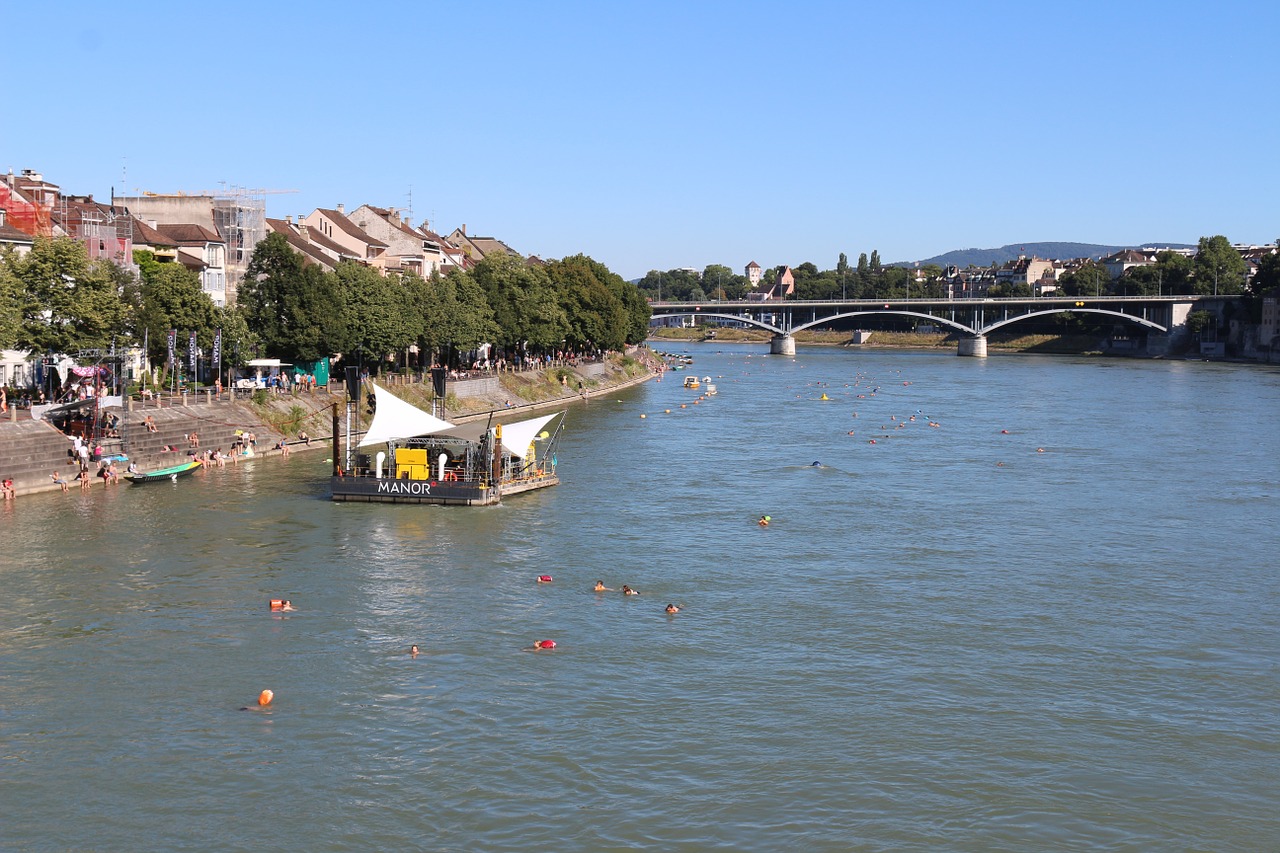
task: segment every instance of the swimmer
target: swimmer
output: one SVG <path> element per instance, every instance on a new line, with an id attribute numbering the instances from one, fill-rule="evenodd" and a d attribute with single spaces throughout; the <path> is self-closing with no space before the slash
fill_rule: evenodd
<path id="1" fill-rule="evenodd" d="M 549 583 L 553 581 L 553 577 L 550 575 L 541 575 L 537 577 L 537 583 Z"/>
<path id="2" fill-rule="evenodd" d="M 409 653 L 411 657 L 417 657 L 419 654 L 419 647 L 415 644 L 410 647 Z"/>
<path id="3" fill-rule="evenodd" d="M 633 595 L 640 595 L 637 591 L 624 584 L 621 589 L 624 595 L 630 596 Z"/>
<path id="4" fill-rule="evenodd" d="M 536 651 L 543 650 L 554 650 L 557 646 L 556 641 L 547 639 L 549 640 L 540 640 L 535 642 L 532 647 L 532 650 Z"/>
<path id="5" fill-rule="evenodd" d="M 1044 453 L 1045 451 L 1046 450 L 1042 447 L 1038 447 L 1036 451 L 1038 453 Z"/>
<path id="6" fill-rule="evenodd" d="M 289 612 L 296 610 L 292 605 L 290 600 L 284 599 L 270 599 L 269 608 L 271 611 L 280 612 L 282 611 Z"/>
<path id="7" fill-rule="evenodd" d="M 810 467 L 820 468 L 824 466 L 818 461 L 813 461 L 815 462 L 812 462 Z"/>
<path id="8" fill-rule="evenodd" d="M 593 589 L 597 592 L 608 591 L 612 591 L 612 589 L 605 586 L 601 580 L 598 580 L 595 585 Z"/>
<path id="9" fill-rule="evenodd" d="M 665 608 L 665 612 L 669 614 L 673 614 L 679 612 L 680 607 L 673 603 L 669 603 Z"/>
<path id="10" fill-rule="evenodd" d="M 762 527 L 767 527 L 771 521 L 771 517 L 767 515 L 762 515 L 758 521 L 758 525 Z"/>

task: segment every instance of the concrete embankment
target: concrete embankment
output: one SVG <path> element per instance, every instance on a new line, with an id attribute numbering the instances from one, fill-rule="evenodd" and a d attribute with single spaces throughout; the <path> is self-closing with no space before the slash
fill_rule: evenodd
<path id="1" fill-rule="evenodd" d="M 125 455 L 143 471 L 170 466 L 211 448 L 228 454 L 237 441 L 256 440 L 255 457 L 284 455 L 278 443 L 286 441 L 290 452 L 330 451 L 333 407 L 342 418 L 346 390 L 336 381 L 328 388 L 305 393 L 223 395 L 215 400 L 211 395 L 133 401 L 123 409 L 111 410 L 120 416 L 117 436 L 99 439 L 103 457 Z M 446 397 L 446 418 L 455 422 L 477 420 L 494 414 L 531 413 L 582 404 L 652 378 L 658 361 L 646 348 L 639 348 L 601 361 L 553 364 L 534 370 L 496 374 L 474 374 L 450 381 Z M 31 420 L 25 411 L 0 421 L 0 478 L 12 479 L 18 495 L 61 489 L 52 476 L 57 472 L 72 485 L 80 467 L 72 452 L 72 438 L 42 420 Z M 432 394 L 430 385 L 413 376 L 393 375 L 374 379 L 412 404 L 429 409 Z M 93 488 L 101 488 L 102 480 L 95 477 Z M 367 416 L 358 428 L 367 428 Z"/>

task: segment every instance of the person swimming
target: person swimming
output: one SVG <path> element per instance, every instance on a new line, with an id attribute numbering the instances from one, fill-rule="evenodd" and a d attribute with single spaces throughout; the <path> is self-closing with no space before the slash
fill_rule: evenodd
<path id="1" fill-rule="evenodd" d="M 820 463 L 820 461 L 816 461 L 812 462 L 810 467 L 821 468 L 824 466 Z"/>
<path id="2" fill-rule="evenodd" d="M 534 642 L 533 650 L 554 650 L 557 646 L 556 641 L 547 639 Z"/>
<path id="3" fill-rule="evenodd" d="M 759 526 L 764 527 L 768 527 L 771 521 L 771 517 L 767 515 L 762 515 L 758 522 Z"/>
<path id="4" fill-rule="evenodd" d="M 624 584 L 621 589 L 622 593 L 629 596 L 632 595 L 640 595 L 637 591 Z"/>
<path id="5" fill-rule="evenodd" d="M 680 607 L 673 603 L 669 603 L 665 608 L 665 612 L 669 614 L 673 614 L 679 612 Z"/>
<path id="6" fill-rule="evenodd" d="M 592 590 L 599 592 L 604 591 L 612 591 L 611 588 L 606 587 L 601 580 L 598 580 Z"/>

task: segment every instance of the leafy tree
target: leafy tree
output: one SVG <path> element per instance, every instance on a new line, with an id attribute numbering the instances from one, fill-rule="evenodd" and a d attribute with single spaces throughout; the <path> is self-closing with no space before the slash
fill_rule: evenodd
<path id="1" fill-rule="evenodd" d="M 1105 267 L 1100 262 L 1089 260 L 1076 269 L 1060 277 L 1059 284 L 1065 294 L 1069 296 L 1094 296 L 1103 295 L 1109 287 L 1109 275 Z"/>
<path id="2" fill-rule="evenodd" d="M 1195 292 L 1202 294 L 1235 294 L 1244 291 L 1244 281 L 1247 265 L 1237 250 L 1232 247 L 1229 240 L 1225 236 L 1217 235 L 1212 237 L 1201 237 L 1198 244 L 1198 250 L 1194 260 Z"/>
<path id="3" fill-rule="evenodd" d="M 882 272 L 882 266 L 878 250 L 873 250 L 871 254 L 869 265 L 872 276 L 877 275 Z"/>
<path id="4" fill-rule="evenodd" d="M 372 268 L 350 261 L 343 261 L 337 265 L 333 274 L 347 312 L 350 327 L 367 354 L 382 360 L 408 347 L 416 337 L 410 314 L 406 309 L 405 289 L 399 278 L 384 277 Z"/>
<path id="5" fill-rule="evenodd" d="M 313 361 L 349 347 L 351 334 L 344 304 L 332 276 L 327 275 L 317 266 L 304 263 L 302 256 L 292 251 L 282 234 L 274 233 L 258 243 L 239 291 L 238 304 L 247 324 L 260 338 L 267 355 L 289 361 Z"/>
<path id="6" fill-rule="evenodd" d="M 629 325 L 626 309 L 621 298 L 621 290 L 611 287 L 611 276 L 617 278 L 601 264 L 584 255 L 577 255 L 548 264 L 548 275 L 556 285 L 560 301 L 569 319 L 569 331 L 566 337 L 566 344 L 577 351 L 597 347 L 609 349 L 621 348 L 626 342 Z"/>
<path id="7" fill-rule="evenodd" d="M 1257 294 L 1265 294 L 1280 287 L 1280 254 L 1272 254 L 1263 257 L 1259 265 L 1251 284 L 1252 291 Z"/>
<path id="8" fill-rule="evenodd" d="M 21 347 L 44 351 L 71 353 L 83 348 L 107 348 L 118 337 L 127 338 L 133 322 L 131 307 L 124 299 L 131 274 L 107 260 L 90 263 L 85 246 L 76 240 L 63 237 L 51 239 L 36 237 L 31 251 L 25 256 L 12 261 L 12 271 L 21 289 L 21 323 L 16 342 Z"/>
<path id="9" fill-rule="evenodd" d="M 712 299 L 724 299 L 729 298 L 723 293 L 726 285 L 731 286 L 737 277 L 729 267 L 718 264 L 708 264 L 701 275 L 703 289 L 711 294 Z"/>
<path id="10" fill-rule="evenodd" d="M 154 360 L 167 355 L 167 334 L 170 329 L 197 330 L 199 345 L 207 347 L 211 345 L 217 309 L 210 297 L 202 291 L 197 274 L 179 263 L 138 263 L 142 272 L 141 303 L 137 312 L 137 338 L 148 342 L 148 356 Z"/>
<path id="11" fill-rule="evenodd" d="M 847 273 L 849 269 L 848 259 L 846 253 L 840 252 L 836 268 L 837 273 L 842 275 Z"/>
<path id="12" fill-rule="evenodd" d="M 557 346 L 568 334 L 568 321 L 544 268 L 530 266 L 518 257 L 504 254 L 491 254 L 478 263 L 470 273 L 484 291 L 496 325 L 495 343 L 510 349 L 525 343 L 540 348 Z"/>
<path id="13" fill-rule="evenodd" d="M 21 288 L 20 283 L 12 268 L 12 261 L 17 255 L 8 249 L 0 257 L 0 349 L 16 347 L 22 322 L 22 303 L 20 299 Z"/>

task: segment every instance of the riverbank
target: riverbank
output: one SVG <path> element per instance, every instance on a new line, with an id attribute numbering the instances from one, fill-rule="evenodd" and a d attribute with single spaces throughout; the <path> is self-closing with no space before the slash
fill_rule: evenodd
<path id="1" fill-rule="evenodd" d="M 941 332 L 925 333 L 874 330 L 861 342 L 856 342 L 849 331 L 820 331 L 808 330 L 793 335 L 798 346 L 839 346 L 854 349 L 954 349 L 958 341 L 956 335 Z M 1103 355 L 1096 335 L 1035 335 L 993 334 L 987 336 L 989 351 L 1079 355 Z M 649 342 L 692 341 L 736 342 L 768 344 L 773 336 L 767 331 L 752 329 L 715 328 L 716 337 L 708 340 L 706 328 L 661 328 L 651 330 Z"/>
<path id="2" fill-rule="evenodd" d="M 121 437 L 104 441 L 104 455 L 124 454 L 147 470 L 184 460 L 188 452 L 202 452 L 211 448 L 229 451 L 237 438 L 253 432 L 258 442 L 253 458 L 280 457 L 292 452 L 331 451 L 334 408 L 342 418 L 345 389 L 338 381 L 310 393 L 271 394 L 265 391 L 214 398 L 135 401 L 131 410 L 121 412 Z M 496 414 L 535 413 L 588 402 L 655 377 L 661 361 L 644 346 L 591 361 L 559 362 L 534 370 L 497 373 L 473 373 L 447 384 L 444 417 L 456 424 L 486 418 Z M 24 419 L 0 421 L 0 478 L 12 478 L 17 496 L 61 490 L 49 472 L 60 469 L 70 483 L 79 469 L 69 458 L 71 439 L 46 422 Z M 411 374 L 387 374 L 374 380 L 411 404 L 429 410 L 435 398 L 430 385 Z M 361 422 L 352 427 L 361 432 L 368 426 L 364 405 L 359 407 Z M 141 425 L 148 415 L 155 430 Z M 90 489 L 105 488 L 96 477 Z M 200 444 L 192 444 L 192 435 L 200 436 Z"/>

